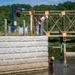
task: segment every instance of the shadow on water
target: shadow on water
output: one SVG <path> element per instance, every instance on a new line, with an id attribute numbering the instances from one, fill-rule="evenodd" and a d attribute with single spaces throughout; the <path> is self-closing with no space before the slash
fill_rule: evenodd
<path id="1" fill-rule="evenodd" d="M 50 67 L 48 71 L 48 75 L 55 75 L 54 68 L 55 67 Z"/>

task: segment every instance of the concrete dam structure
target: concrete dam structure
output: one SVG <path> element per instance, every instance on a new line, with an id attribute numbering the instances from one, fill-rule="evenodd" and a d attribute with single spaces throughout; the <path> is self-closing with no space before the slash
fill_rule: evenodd
<path id="1" fill-rule="evenodd" d="M 48 37 L 44 36 L 0 36 L 0 74 L 7 73 L 18 72 L 25 71 L 40 70 L 44 69 L 48 69 Z"/>

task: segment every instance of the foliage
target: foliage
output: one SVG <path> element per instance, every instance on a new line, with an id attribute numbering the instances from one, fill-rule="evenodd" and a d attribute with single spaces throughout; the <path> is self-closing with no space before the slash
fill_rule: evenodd
<path id="1" fill-rule="evenodd" d="M 28 11 L 32 9 L 33 8 L 36 12 L 36 10 L 40 11 L 44 11 L 49 10 L 47 11 L 54 10 L 74 10 L 75 8 L 75 2 L 67 1 L 68 2 L 64 2 L 62 5 L 61 3 L 57 5 L 44 5 L 46 4 L 37 5 L 33 6 L 33 7 L 27 4 L 15 4 L 9 5 L 3 6 L 5 5 L 1 6 L 0 7 L 0 31 L 3 31 L 4 23 L 4 22 L 5 17 L 8 21 L 8 25 L 10 25 L 11 27 L 12 23 L 12 6 L 15 6 L 22 10 Z M 30 23 L 29 19 L 30 21 L 30 18 L 26 16 L 25 17 L 23 12 L 20 12 L 20 17 L 15 16 L 15 20 L 18 21 L 18 25 L 21 26 L 22 26 L 23 22 L 22 24 L 22 20 L 26 20 L 26 24 L 28 27 Z M 26 9 L 21 9 L 24 8 Z"/>

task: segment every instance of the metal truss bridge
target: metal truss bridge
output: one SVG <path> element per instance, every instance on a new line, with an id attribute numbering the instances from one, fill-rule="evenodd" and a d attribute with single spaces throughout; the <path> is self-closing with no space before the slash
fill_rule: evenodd
<path id="1" fill-rule="evenodd" d="M 44 24 L 44 30 L 45 34 L 49 37 L 75 37 L 75 10 L 70 10 L 62 11 L 56 10 L 52 11 L 54 10 L 48 11 L 37 11 L 31 10 L 33 11 L 23 11 L 25 16 L 28 16 L 29 15 L 31 19 L 32 23 L 31 21 L 32 25 L 31 23 L 32 27 L 31 31 L 33 29 L 34 32 L 36 32 L 36 27 L 38 24 L 38 22 L 41 17 L 42 16 L 47 15 L 48 16 L 48 20 L 47 18 Z"/>

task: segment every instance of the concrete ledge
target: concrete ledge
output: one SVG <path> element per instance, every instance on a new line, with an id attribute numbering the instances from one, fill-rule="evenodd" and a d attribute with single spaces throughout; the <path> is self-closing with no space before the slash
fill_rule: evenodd
<path id="1" fill-rule="evenodd" d="M 69 56 L 75 56 L 75 52 L 66 52 L 66 55 Z"/>
<path id="2" fill-rule="evenodd" d="M 44 69 L 48 69 L 48 62 L 44 62 L 40 63 L 35 63 L 27 64 L 15 65 L 4 66 L 0 66 L 0 74 L 5 73 L 9 73 L 18 72 L 22 70 L 26 71 L 37 70 Z"/>

